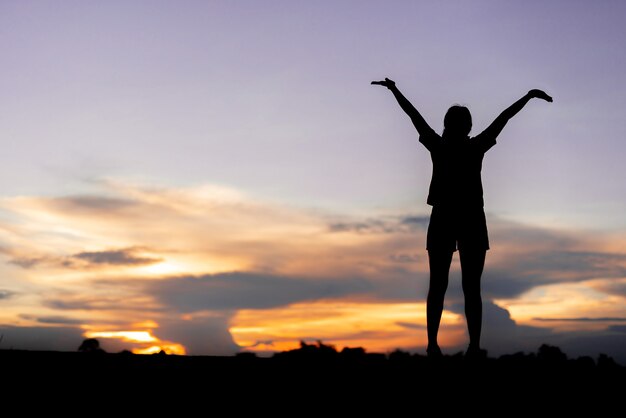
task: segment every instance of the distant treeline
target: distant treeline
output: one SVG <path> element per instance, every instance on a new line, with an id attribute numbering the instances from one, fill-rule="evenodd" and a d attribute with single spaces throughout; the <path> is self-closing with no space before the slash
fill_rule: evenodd
<path id="1" fill-rule="evenodd" d="M 384 416 L 398 415 L 418 407 L 414 402 L 444 397 L 451 400 L 439 404 L 439 408 L 448 408 L 458 398 L 494 406 L 493 401 L 506 402 L 515 409 L 532 405 L 555 406 L 554 411 L 577 410 L 577 405 L 588 405 L 597 413 L 620 404 L 626 389 L 626 369 L 607 356 L 570 358 L 557 347 L 542 344 L 536 353 L 518 353 L 492 358 L 465 358 L 463 353 L 434 358 L 399 350 L 386 354 L 367 353 L 363 348 L 345 348 L 340 351 L 322 342 L 311 344 L 303 342 L 298 349 L 277 353 L 270 357 L 260 357 L 248 351 L 234 356 L 182 356 L 163 353 L 151 355 L 136 355 L 129 352 L 107 353 L 92 341 L 81 345 L 81 352 L 56 352 L 13 350 L 0 350 L 0 368 L 3 386 L 17 395 L 47 390 L 65 397 L 108 395 L 112 402 L 137 402 L 137 393 L 144 393 L 153 405 L 183 398 L 196 403 L 206 398 L 218 403 L 232 398 L 231 407 L 251 407 L 250 398 L 269 405 L 282 405 L 287 401 L 299 405 L 325 407 L 343 405 L 347 414 L 354 408 L 367 412 L 370 404 L 396 409 L 396 413 L 388 412 Z M 9 390 L 4 398 L 12 399 Z"/>

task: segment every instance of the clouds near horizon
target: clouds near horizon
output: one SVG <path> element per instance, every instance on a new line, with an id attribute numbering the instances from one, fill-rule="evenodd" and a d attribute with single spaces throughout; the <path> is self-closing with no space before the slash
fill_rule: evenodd
<path id="1" fill-rule="evenodd" d="M 428 268 L 424 245 L 428 215 L 386 212 L 364 216 L 320 211 L 261 200 L 235 190 L 208 185 L 176 189 L 109 180 L 99 184 L 90 199 L 84 196 L 3 198 L 0 208 L 18 222 L 4 223 L 2 271 L 11 278 L 0 299 L 5 306 L 3 321 L 8 327 L 75 326 L 84 333 L 117 336 L 135 330 L 150 333 L 152 341 L 123 340 L 127 346 L 146 350 L 158 343 L 183 345 L 192 353 L 225 353 L 241 344 L 261 351 L 289 347 L 320 332 L 313 316 L 293 316 L 294 325 L 301 320 L 302 334 L 287 332 L 286 313 L 307 305 L 338 332 L 316 336 L 349 344 L 363 344 L 376 348 L 417 347 L 423 340 L 423 316 L 405 317 L 399 307 L 424 301 L 428 284 Z M 613 235 L 606 236 L 603 246 L 597 246 L 598 233 L 590 244 L 584 231 L 548 229 L 512 222 L 490 215 L 493 250 L 489 252 L 483 283 L 486 307 L 485 341 L 496 347 L 530 349 L 529 343 L 573 329 L 566 318 L 611 318 L 624 317 L 625 254 L 596 248 L 620 248 Z M 446 306 L 454 319 L 445 340 L 450 347 L 457 347 L 466 338 L 460 309 L 462 297 L 455 260 Z M 244 331 L 254 329 L 254 311 L 277 322 L 264 324 L 265 333 Z M 597 323 L 588 335 L 609 335 L 616 322 Z M 367 309 L 390 319 L 379 322 L 366 313 Z M 568 293 L 568 303 L 562 304 L 556 291 Z M 563 317 L 563 321 L 536 320 Z M 260 341 L 273 341 L 273 345 L 256 344 Z"/>

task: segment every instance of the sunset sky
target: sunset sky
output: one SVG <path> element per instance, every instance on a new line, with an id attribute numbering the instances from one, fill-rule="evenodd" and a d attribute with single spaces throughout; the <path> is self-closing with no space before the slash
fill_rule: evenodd
<path id="1" fill-rule="evenodd" d="M 432 165 L 427 151 L 418 143 L 416 131 L 388 91 L 369 82 L 390 77 L 439 133 L 445 112 L 452 103 L 467 105 L 473 114 L 473 135 L 478 134 L 505 108 L 534 87 L 546 90 L 555 102 L 532 101 L 508 125 L 484 159 L 483 179 L 491 245 L 483 278 L 484 321 L 483 344 L 491 355 L 536 350 L 543 342 L 558 345 L 571 356 L 607 353 L 626 365 L 626 49 L 626 3 L 619 1 L 184 1 L 1 1 L 0 6 L 0 261 L 0 347 L 75 351 L 84 337 L 97 337 L 106 350 L 230 355 L 245 349 L 265 353 L 297 347 L 301 339 L 388 353 L 396 348 L 423 353 L 426 345 L 425 312 L 428 272 L 425 237 L 430 207 L 425 204 Z M 444 353 L 455 353 L 467 346 L 458 260 L 455 256 L 440 338 Z"/>

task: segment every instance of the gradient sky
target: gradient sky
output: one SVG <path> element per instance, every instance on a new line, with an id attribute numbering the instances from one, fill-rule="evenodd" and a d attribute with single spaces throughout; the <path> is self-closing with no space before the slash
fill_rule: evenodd
<path id="1" fill-rule="evenodd" d="M 537 348 L 543 341 L 559 345 L 573 355 L 607 352 L 626 364 L 626 118 L 625 4 L 620 1 L 337 1 L 185 1 L 0 1 L 0 141 L 0 333 L 4 335 L 0 348 L 75 349 L 86 335 L 99 338 L 106 349 L 160 350 L 194 354 L 232 354 L 242 349 L 269 351 L 295 347 L 301 338 L 385 352 L 398 348 L 423 351 L 428 268 L 424 246 L 429 207 L 425 203 L 431 168 L 429 155 L 418 142 L 414 128 L 387 90 L 368 83 L 390 76 L 438 132 L 448 106 L 459 102 L 472 110 L 476 135 L 505 108 L 532 88 L 544 89 L 556 99 L 552 104 L 534 100 L 510 122 L 484 160 L 483 177 L 492 244 L 484 277 L 485 345 L 492 354 Z M 467 342 L 458 274 L 454 271 L 441 336 L 445 351 L 461 349 Z"/>

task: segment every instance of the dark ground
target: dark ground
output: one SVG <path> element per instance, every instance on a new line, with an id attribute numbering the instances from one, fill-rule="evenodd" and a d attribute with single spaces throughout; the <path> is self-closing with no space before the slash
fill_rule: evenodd
<path id="1" fill-rule="evenodd" d="M 516 354 L 497 358 L 467 359 L 461 353 L 435 360 L 398 351 L 389 355 L 367 354 L 360 349 L 347 349 L 338 354 L 331 346 L 305 344 L 301 349 L 278 354 L 271 358 L 260 358 L 249 354 L 230 357 L 115 354 L 100 352 L 44 352 L 12 350 L 0 350 L 0 383 L 5 406 L 22 394 L 34 395 L 57 399 L 64 397 L 69 401 L 107 398 L 106 406 L 143 400 L 152 408 L 194 405 L 226 405 L 232 411 L 274 411 L 273 415 L 287 415 L 288 411 L 328 412 L 341 410 L 353 417 L 357 410 L 368 412 L 384 410 L 384 416 L 406 415 L 428 406 L 451 412 L 462 408 L 475 413 L 506 411 L 510 413 L 531 412 L 588 412 L 596 415 L 603 411 L 619 416 L 623 413 L 626 394 L 626 369 L 606 357 L 569 359 L 556 347 L 542 346 L 536 354 Z"/>

